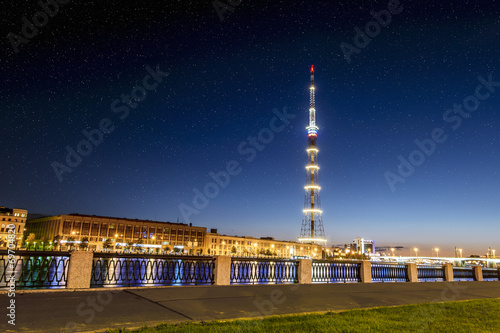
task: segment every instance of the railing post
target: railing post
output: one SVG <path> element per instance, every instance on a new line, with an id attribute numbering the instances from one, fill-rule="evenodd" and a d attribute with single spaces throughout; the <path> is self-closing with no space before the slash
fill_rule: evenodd
<path id="1" fill-rule="evenodd" d="M 418 282 L 418 274 L 417 267 L 416 263 L 406 263 L 405 266 L 407 273 L 408 278 L 408 282 Z"/>
<path id="2" fill-rule="evenodd" d="M 77 289 L 90 288 L 91 277 L 92 273 L 93 256 L 93 252 L 89 251 L 73 251 L 70 255 L 70 259 L 68 271 L 68 275 L 66 289 Z"/>
<path id="3" fill-rule="evenodd" d="M 312 260 L 310 259 L 298 259 L 298 283 L 301 284 L 311 284 L 312 282 Z"/>
<path id="4" fill-rule="evenodd" d="M 453 266 L 451 263 L 447 263 L 443 265 L 444 277 L 444 281 L 451 282 L 455 281 L 454 280 L 453 273 Z"/>
<path id="5" fill-rule="evenodd" d="M 214 285 L 230 285 L 231 265 L 231 257 L 222 255 L 217 255 L 215 256 L 214 279 Z"/>
<path id="6" fill-rule="evenodd" d="M 473 266 L 473 277 L 474 281 L 483 281 L 482 267 L 478 265 L 479 266 Z"/>
<path id="7" fill-rule="evenodd" d="M 369 261 L 362 261 L 361 263 L 360 274 L 361 282 L 364 283 L 371 283 L 372 281 L 372 275 L 371 262 Z"/>

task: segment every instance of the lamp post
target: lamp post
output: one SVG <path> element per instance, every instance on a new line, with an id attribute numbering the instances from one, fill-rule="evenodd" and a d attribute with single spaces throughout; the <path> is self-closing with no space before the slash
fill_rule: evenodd
<path id="1" fill-rule="evenodd" d="M 462 257 L 462 253 L 463 249 L 461 247 L 459 250 L 460 256 L 461 259 Z"/>
<path id="2" fill-rule="evenodd" d="M 440 256 L 439 255 L 439 248 L 435 248 L 436 253 L 436 257 Z"/>
<path id="3" fill-rule="evenodd" d="M 418 255 L 418 248 L 414 248 L 415 253 L 415 257 L 419 256 Z"/>
<path id="4" fill-rule="evenodd" d="M 394 258 L 394 254 L 395 248 L 391 248 L 392 255 Z"/>

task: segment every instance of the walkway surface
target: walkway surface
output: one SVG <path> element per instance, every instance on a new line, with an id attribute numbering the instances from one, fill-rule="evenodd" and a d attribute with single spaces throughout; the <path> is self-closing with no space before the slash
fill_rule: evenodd
<path id="1" fill-rule="evenodd" d="M 9 298 L 5 293 L 0 294 L 1 304 L 1 313 L 0 332 L 101 332 L 108 328 L 136 328 L 146 325 L 154 325 L 162 322 L 173 323 L 223 319 L 260 317 L 269 315 L 348 310 L 348 309 L 448 301 L 487 298 L 500 298 L 500 281 L 492 282 L 456 282 L 343 284 L 283 285 L 163 287 L 115 289 L 109 288 L 96 290 L 76 291 L 26 292 L 16 291 L 16 323 L 15 327 L 7 323 L 8 318 L 5 313 Z"/>

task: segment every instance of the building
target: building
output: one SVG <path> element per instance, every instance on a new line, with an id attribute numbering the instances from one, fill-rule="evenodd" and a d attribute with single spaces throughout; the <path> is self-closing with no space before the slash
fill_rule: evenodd
<path id="1" fill-rule="evenodd" d="M 307 174 L 306 178 L 305 195 L 305 199 L 300 237 L 298 242 L 305 243 L 326 245 L 326 241 L 325 236 L 322 218 L 322 212 L 320 202 L 320 187 L 318 181 L 319 168 L 317 158 L 318 157 L 317 138 L 319 129 L 316 123 L 315 94 L 314 77 L 314 66 L 311 66 L 310 73 L 311 80 L 310 91 L 309 123 L 307 127 L 308 146 L 306 151 L 308 155 L 306 169 Z"/>
<path id="2" fill-rule="evenodd" d="M 178 223 L 133 219 L 77 214 L 70 214 L 44 217 L 28 220 L 26 226 L 26 234 L 34 234 L 37 241 L 43 241 L 52 243 L 56 236 L 60 235 L 60 244 L 62 249 L 67 249 L 73 245 L 80 244 L 83 238 L 88 238 L 89 249 L 98 251 L 103 250 L 104 243 L 109 239 L 112 250 L 121 250 L 130 246 L 134 248 L 144 248 L 151 252 L 161 252 L 176 251 L 188 253 L 200 253 L 205 247 L 206 228 Z"/>
<path id="3" fill-rule="evenodd" d="M 376 252 L 375 247 L 375 242 L 372 240 L 367 240 L 363 238 L 358 237 L 355 239 L 353 239 L 352 243 L 349 247 L 351 251 L 355 251 L 361 254 L 368 254 L 368 255 L 377 253 Z"/>
<path id="4" fill-rule="evenodd" d="M 0 209 L 0 221 L 1 225 L 0 232 L 0 247 L 7 247 L 8 241 L 9 230 L 14 229 L 15 233 L 15 241 L 16 249 L 20 243 L 23 237 L 28 211 L 23 209 L 12 209 L 1 206 Z M 14 228 L 11 226 L 14 225 Z"/>
<path id="5" fill-rule="evenodd" d="M 245 236 L 231 236 L 218 234 L 216 229 L 212 229 L 211 232 L 206 234 L 206 249 L 205 253 L 212 255 L 231 255 L 245 257 L 245 256 L 272 255 L 283 258 L 288 258 L 296 256 L 301 257 L 310 257 L 314 259 L 318 259 L 322 258 L 322 249 L 321 245 L 313 244 L 309 244 L 287 241 L 278 241 L 271 237 L 265 237 L 257 238 Z"/>

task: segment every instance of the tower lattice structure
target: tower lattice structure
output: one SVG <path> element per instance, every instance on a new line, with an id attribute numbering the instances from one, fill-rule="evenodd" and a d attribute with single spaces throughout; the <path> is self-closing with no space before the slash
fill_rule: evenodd
<path id="1" fill-rule="evenodd" d="M 309 124 L 307 127 L 308 146 L 307 150 L 308 162 L 306 166 L 306 175 L 305 198 L 301 231 L 299 241 L 305 243 L 325 244 L 326 242 L 324 231 L 320 201 L 320 188 L 318 180 L 319 169 L 318 160 L 318 150 L 317 145 L 318 127 L 316 123 L 315 94 L 314 77 L 314 66 L 311 66 L 310 72 L 311 76 L 310 96 L 309 119 Z"/>

